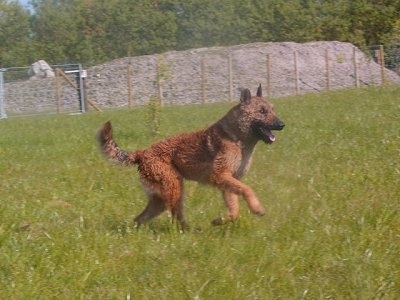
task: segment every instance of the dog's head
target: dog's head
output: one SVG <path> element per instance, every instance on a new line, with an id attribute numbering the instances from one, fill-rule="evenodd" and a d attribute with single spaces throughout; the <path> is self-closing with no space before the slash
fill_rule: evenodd
<path id="1" fill-rule="evenodd" d="M 249 89 L 245 89 L 241 91 L 240 105 L 243 124 L 250 130 L 254 137 L 267 143 L 273 143 L 276 139 L 271 130 L 281 130 L 284 128 L 285 124 L 279 119 L 274 111 L 272 104 L 262 98 L 262 90 L 261 85 L 258 87 L 256 96 L 251 96 Z"/>

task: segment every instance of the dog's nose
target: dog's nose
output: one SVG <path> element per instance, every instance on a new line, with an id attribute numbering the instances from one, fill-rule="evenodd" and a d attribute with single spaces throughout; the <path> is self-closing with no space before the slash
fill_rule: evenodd
<path id="1" fill-rule="evenodd" d="M 278 119 L 275 125 L 275 130 L 282 130 L 285 126 L 284 122 L 282 122 L 282 121 Z"/>

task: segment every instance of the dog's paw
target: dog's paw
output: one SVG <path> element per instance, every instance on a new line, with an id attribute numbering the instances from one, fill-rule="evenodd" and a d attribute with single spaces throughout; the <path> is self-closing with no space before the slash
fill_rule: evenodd
<path id="1" fill-rule="evenodd" d="M 255 215 L 260 216 L 264 216 L 266 213 L 265 209 L 261 207 L 255 211 L 254 212 Z"/>
<path id="2" fill-rule="evenodd" d="M 226 224 L 229 221 L 225 218 L 223 217 L 220 217 L 213 219 L 211 222 L 212 225 L 217 226 Z"/>

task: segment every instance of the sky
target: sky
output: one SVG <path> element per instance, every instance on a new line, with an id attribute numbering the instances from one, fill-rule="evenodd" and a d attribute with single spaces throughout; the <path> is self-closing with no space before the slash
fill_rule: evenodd
<path id="1" fill-rule="evenodd" d="M 30 0 L 18 0 L 19 3 L 26 7 L 29 7 L 30 6 L 29 3 Z"/>
<path id="2" fill-rule="evenodd" d="M 20 4 L 27 8 L 31 8 L 31 6 L 29 4 L 30 0 L 18 0 Z"/>

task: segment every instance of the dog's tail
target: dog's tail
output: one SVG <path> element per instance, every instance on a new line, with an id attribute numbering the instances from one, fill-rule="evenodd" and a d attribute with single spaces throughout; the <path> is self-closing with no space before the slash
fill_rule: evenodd
<path id="1" fill-rule="evenodd" d="M 113 139 L 113 135 L 112 126 L 110 121 L 108 121 L 100 128 L 97 135 L 97 139 L 100 147 L 100 149 L 104 156 L 111 162 L 122 165 L 131 165 L 137 163 L 137 157 L 136 152 L 129 153 L 121 149 Z"/>

